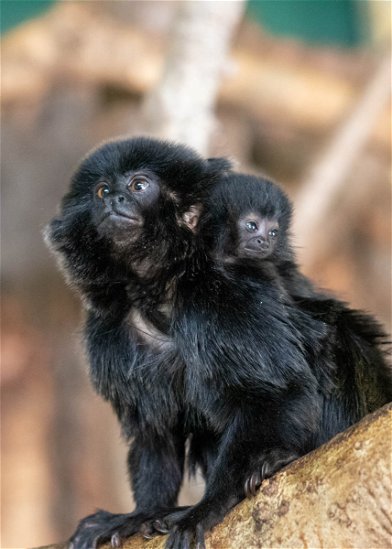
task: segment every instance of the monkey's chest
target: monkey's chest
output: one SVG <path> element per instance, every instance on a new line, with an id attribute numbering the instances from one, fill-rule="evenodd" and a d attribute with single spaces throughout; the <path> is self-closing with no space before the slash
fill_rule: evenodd
<path id="1" fill-rule="evenodd" d="M 220 430 L 229 421 L 231 410 L 216 387 L 207 382 L 203 375 L 199 364 L 200 360 L 192 361 L 184 352 L 184 345 L 190 347 L 190 343 L 177 336 L 162 324 L 159 317 L 153 317 L 134 307 L 128 315 L 128 324 L 132 337 L 135 342 L 137 359 L 130 380 L 135 398 L 136 409 L 143 410 L 143 421 L 147 418 L 169 428 L 171 424 L 184 414 L 186 428 L 191 431 L 199 425 L 200 421 L 209 423 L 214 429 Z M 193 355 L 198 355 L 194 349 Z M 214 419 L 213 426 L 210 418 Z"/>
<path id="2" fill-rule="evenodd" d="M 128 324 L 134 338 L 135 338 L 140 346 L 144 346 L 149 352 L 156 353 L 173 352 L 175 349 L 173 338 L 169 334 L 168 325 L 168 321 L 165 315 L 159 310 L 151 314 L 147 314 L 136 308 L 132 308 L 128 316 Z"/>
<path id="3" fill-rule="evenodd" d="M 129 374 L 129 388 L 138 415 L 163 423 L 171 422 L 175 416 L 183 406 L 182 402 L 183 384 L 183 363 L 178 352 L 174 339 L 166 328 L 161 317 L 149 315 L 134 307 L 128 314 L 127 321 L 130 339 L 133 343 L 133 365 Z"/>

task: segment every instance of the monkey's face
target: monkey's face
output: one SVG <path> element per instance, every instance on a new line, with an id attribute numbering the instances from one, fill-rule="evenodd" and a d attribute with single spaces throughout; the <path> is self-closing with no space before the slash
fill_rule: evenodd
<path id="1" fill-rule="evenodd" d="M 255 262 L 267 260 L 274 262 L 290 259 L 291 252 L 289 238 L 289 233 L 291 214 L 291 204 L 282 190 L 274 183 L 263 178 L 236 173 L 230 173 L 222 179 L 212 192 L 207 203 L 201 226 L 207 247 L 216 259 L 232 263 L 244 260 Z"/>
<path id="2" fill-rule="evenodd" d="M 123 174 L 102 179 L 93 187 L 92 200 L 93 204 L 92 217 L 99 235 L 112 241 L 115 245 L 119 245 L 134 242 L 140 237 L 149 211 L 154 210 L 159 201 L 161 190 L 159 176 L 147 170 L 128 171 Z"/>
<path id="3" fill-rule="evenodd" d="M 267 218 L 262 216 L 256 212 L 251 211 L 246 214 L 241 216 L 238 220 L 236 226 L 236 232 L 237 234 L 235 255 L 240 258 L 246 258 L 265 259 L 273 254 L 278 241 L 279 225 L 277 218 Z"/>
<path id="4" fill-rule="evenodd" d="M 140 265 L 149 266 L 153 270 L 156 266 L 169 265 L 176 261 L 181 261 L 192 247 L 203 197 L 222 174 L 230 169 L 230 163 L 224 159 L 203 159 L 195 152 L 184 146 L 148 138 L 134 138 L 108 143 L 94 150 L 82 162 L 72 178 L 70 190 L 62 200 L 60 215 L 53 219 L 46 231 L 46 239 L 53 250 L 66 260 L 66 269 L 74 277 L 75 265 L 78 261 L 80 274 L 86 272 L 87 262 L 95 277 L 109 263 L 123 269 L 140 270 Z"/>

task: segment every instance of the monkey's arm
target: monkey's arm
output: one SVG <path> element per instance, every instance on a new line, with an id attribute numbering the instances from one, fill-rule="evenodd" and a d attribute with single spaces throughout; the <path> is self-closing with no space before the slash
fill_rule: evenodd
<path id="1" fill-rule="evenodd" d="M 136 436 L 130 449 L 128 459 L 128 466 L 131 479 L 136 507 L 132 513 L 124 514 L 114 514 L 104 511 L 100 511 L 83 519 L 71 539 L 74 549 L 93 549 L 106 542 L 112 542 L 113 547 L 120 547 L 123 540 L 140 531 L 149 538 L 154 531 L 152 523 L 174 509 L 183 476 L 184 452 L 184 441 L 182 436 L 174 432 L 167 432 L 163 438 L 155 434 L 143 432 Z"/>
<path id="2" fill-rule="evenodd" d="M 102 511 L 82 519 L 71 541 L 77 549 L 90 549 L 112 539 L 118 544 L 123 539 L 139 531 L 142 526 L 147 535 L 152 529 L 151 522 L 165 514 L 176 505 L 177 496 L 182 481 L 185 446 L 185 438 L 168 388 L 170 384 L 158 379 L 158 374 L 150 369 L 162 365 L 151 361 L 143 377 L 143 365 L 148 359 L 148 351 L 139 344 L 126 320 L 105 318 L 95 312 L 90 312 L 85 329 L 92 380 L 98 392 L 111 403 L 119 419 L 124 433 L 128 439 L 132 439 L 128 457 L 128 466 L 136 507 L 135 512 L 117 515 Z M 170 425 L 165 424 L 163 417 L 166 412 L 162 410 L 165 398 L 173 413 L 170 417 Z M 153 387 L 152 379 L 156 379 L 156 386 Z"/>
<path id="3" fill-rule="evenodd" d="M 54 218 L 46 227 L 44 232 L 45 240 L 55 254 L 69 284 L 76 289 L 87 307 L 95 309 L 104 315 L 117 316 L 124 312 L 128 304 L 126 289 L 126 285 L 130 283 L 129 275 L 116 264 L 111 258 L 107 243 L 100 241 L 93 226 L 89 222 L 89 214 L 85 213 L 76 215 L 70 214 Z"/>

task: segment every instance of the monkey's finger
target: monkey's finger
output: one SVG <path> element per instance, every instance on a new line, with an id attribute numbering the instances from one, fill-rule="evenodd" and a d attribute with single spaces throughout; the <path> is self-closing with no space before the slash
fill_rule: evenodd
<path id="1" fill-rule="evenodd" d="M 165 549 L 190 549 L 190 544 L 189 537 L 186 531 L 178 531 L 176 527 L 170 534 L 165 546 Z"/>
<path id="2" fill-rule="evenodd" d="M 96 549 L 98 545 L 98 542 L 99 536 L 96 537 L 92 539 L 90 536 L 86 537 L 87 536 L 78 536 L 73 539 L 73 540 L 69 542 L 68 547 L 68 549 Z"/>
<path id="3" fill-rule="evenodd" d="M 270 472 L 271 474 L 270 468 L 268 462 L 264 461 L 264 462 L 261 467 L 261 479 L 263 480 L 271 476 Z"/>
<path id="4" fill-rule="evenodd" d="M 149 540 L 153 539 L 156 535 L 157 534 L 151 533 L 148 531 L 143 531 L 141 530 L 140 532 L 143 538 L 147 540 Z"/>
<path id="5" fill-rule="evenodd" d="M 192 533 L 191 535 L 189 531 L 183 531 L 179 537 L 178 535 L 177 543 L 174 549 L 191 549 L 191 540 L 193 539 L 193 535 Z"/>
<path id="6" fill-rule="evenodd" d="M 256 495 L 258 487 L 259 487 L 261 482 L 261 478 L 259 472 L 254 472 L 251 476 L 250 478 L 249 485 L 250 492 L 253 497 Z"/>
<path id="7" fill-rule="evenodd" d="M 158 532 L 151 523 L 147 522 L 143 524 L 142 524 L 139 531 L 140 531 L 141 535 L 146 539 L 151 539 L 156 536 Z"/>
<path id="8" fill-rule="evenodd" d="M 206 549 L 204 535 L 204 529 L 202 525 L 200 524 L 199 523 L 196 527 L 196 549 Z"/>
<path id="9" fill-rule="evenodd" d="M 117 532 L 115 532 L 111 537 L 111 542 L 110 540 L 111 546 L 115 549 L 121 549 L 122 545 L 122 540 L 120 534 Z"/>
<path id="10" fill-rule="evenodd" d="M 97 549 L 103 540 L 102 541 L 100 534 L 93 539 L 93 541 L 91 547 L 91 549 Z M 85 548 L 86 549 L 90 546 L 88 545 L 86 545 Z M 84 549 L 84 546 L 80 548 L 83 549 Z M 79 547 L 77 548 L 79 549 Z"/>
<path id="11" fill-rule="evenodd" d="M 165 514 L 164 520 L 164 524 L 170 529 L 180 521 L 185 516 L 186 516 L 188 510 L 190 510 L 186 508 L 178 511 L 173 512 L 166 515 Z"/>
<path id="12" fill-rule="evenodd" d="M 152 525 L 154 529 L 158 532 L 162 534 L 166 534 L 169 532 L 169 528 L 168 527 L 164 521 L 160 519 L 156 519 L 158 520 L 153 521 Z"/>
<path id="13" fill-rule="evenodd" d="M 251 498 L 251 494 L 250 487 L 249 482 L 250 484 L 250 477 L 248 477 L 245 482 L 244 487 L 245 497 L 250 498 Z"/>

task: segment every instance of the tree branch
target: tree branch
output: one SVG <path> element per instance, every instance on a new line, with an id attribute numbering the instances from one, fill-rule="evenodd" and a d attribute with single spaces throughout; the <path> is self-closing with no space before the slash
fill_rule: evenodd
<path id="1" fill-rule="evenodd" d="M 207 537 L 207 549 L 253 549 L 282 547 L 291 549 L 324 548 L 386 549 L 392 547 L 391 478 L 391 469 L 390 465 L 392 404 L 388 404 L 374 413 L 364 418 L 361 422 L 335 437 L 323 446 L 298 460 L 262 484 L 260 491 L 254 499 L 241 502 Z M 133 536 L 122 549 L 163 549 L 166 538 L 160 536 L 148 542 L 139 536 Z M 65 545 L 55 545 L 45 549 L 65 549 Z M 109 545 L 104 545 L 105 549 L 111 549 Z"/>
<path id="2" fill-rule="evenodd" d="M 346 183 L 353 165 L 358 158 L 370 136 L 376 122 L 390 100 L 391 57 L 389 53 L 380 63 L 375 74 L 364 91 L 360 99 L 350 115 L 343 122 L 331 139 L 329 145 L 314 165 L 296 198 L 296 208 L 295 223 L 293 231 L 296 236 L 296 242 L 300 245 L 299 256 L 302 265 L 307 266 L 314 262 L 323 255 L 330 242 L 336 242 L 336 235 L 332 228 L 339 225 L 337 222 L 338 216 L 334 210 L 337 203 L 346 195 L 353 196 L 359 192 L 363 194 L 363 189 L 354 189 Z M 373 190 L 373 183 L 370 179 L 366 189 L 369 195 Z M 346 209 L 341 209 L 342 215 L 347 216 Z"/>
<path id="3" fill-rule="evenodd" d="M 181 2 L 174 22 L 169 49 L 161 79 L 153 90 L 147 96 L 144 104 L 146 129 L 149 134 L 178 141 L 193 147 L 203 154 L 207 153 L 209 140 L 214 121 L 213 109 L 232 34 L 241 17 L 244 4 L 243 0 L 237 0 L 229 2 Z"/>

